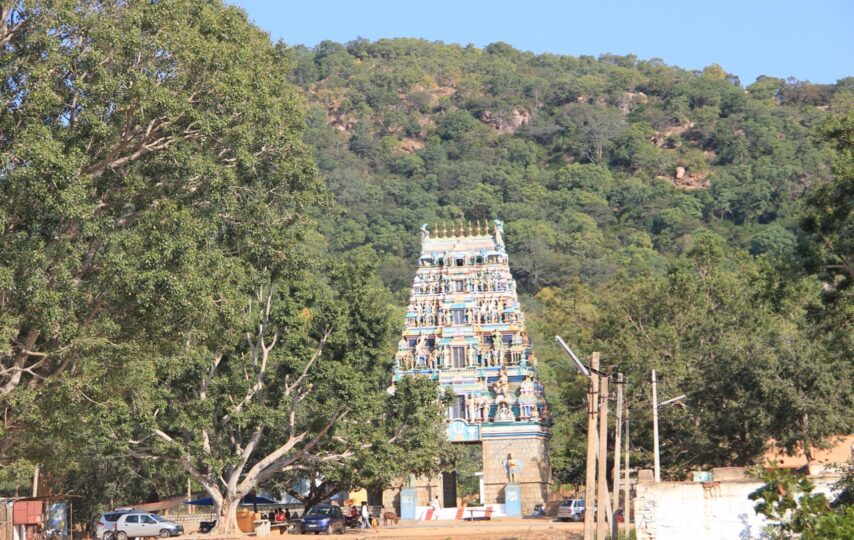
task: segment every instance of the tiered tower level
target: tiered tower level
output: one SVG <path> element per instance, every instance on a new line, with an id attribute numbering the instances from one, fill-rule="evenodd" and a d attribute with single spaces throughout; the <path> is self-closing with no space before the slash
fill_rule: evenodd
<path id="1" fill-rule="evenodd" d="M 429 376 L 454 394 L 454 401 L 448 408 L 447 437 L 451 442 L 483 444 L 483 503 L 503 503 L 505 485 L 512 483 L 520 485 L 523 511 L 530 512 L 535 504 L 547 502 L 551 477 L 548 458 L 549 410 L 537 372 L 537 360 L 530 343 L 503 239 L 503 222 L 495 221 L 490 232 L 481 222 L 435 226 L 431 232 L 426 224 L 421 227 L 422 246 L 405 321 L 405 326 L 396 355 L 395 381 L 407 375 Z M 442 486 L 447 508 L 449 486 Z"/>

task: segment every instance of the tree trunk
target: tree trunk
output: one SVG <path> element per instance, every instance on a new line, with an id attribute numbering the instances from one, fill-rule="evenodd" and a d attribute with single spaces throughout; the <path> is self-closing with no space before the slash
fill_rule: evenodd
<path id="1" fill-rule="evenodd" d="M 222 499 L 220 504 L 216 506 L 216 499 L 215 503 L 217 518 L 217 524 L 211 533 L 218 534 L 242 534 L 237 523 L 237 519 L 236 515 L 239 504 L 242 497 L 232 493 L 227 493 Z"/>

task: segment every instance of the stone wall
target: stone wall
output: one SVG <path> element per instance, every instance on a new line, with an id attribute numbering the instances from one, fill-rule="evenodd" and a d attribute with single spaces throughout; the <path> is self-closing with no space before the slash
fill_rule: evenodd
<path id="1" fill-rule="evenodd" d="M 483 440 L 483 454 L 485 503 L 504 503 L 504 487 L 510 482 L 506 466 L 508 454 L 512 454 L 517 463 L 517 471 L 515 483 L 519 484 L 521 490 L 523 514 L 530 514 L 536 504 L 545 504 L 548 500 L 551 480 L 550 475 L 551 470 L 548 455 L 548 444 L 545 438 L 525 438 L 489 439 Z"/>
<path id="2" fill-rule="evenodd" d="M 442 498 L 442 474 L 431 477 L 423 476 L 415 478 L 413 486 L 416 488 L 417 498 L 417 506 L 428 506 L 436 495 Z M 406 486 L 406 479 L 398 479 L 393 482 L 391 486 L 383 491 L 382 498 L 382 504 L 384 509 L 389 510 L 393 509 L 399 516 L 401 514 L 400 505 L 400 496 L 401 488 Z"/>
<path id="3" fill-rule="evenodd" d="M 683 540 L 687 538 L 698 540 L 726 540 L 742 538 L 759 538 L 766 521 L 754 512 L 754 502 L 748 499 L 749 494 L 764 484 L 755 480 L 725 480 L 702 483 L 681 482 L 638 483 L 634 507 L 637 536 L 638 540 Z M 817 493 L 830 493 L 831 486 L 838 478 L 814 478 Z"/>

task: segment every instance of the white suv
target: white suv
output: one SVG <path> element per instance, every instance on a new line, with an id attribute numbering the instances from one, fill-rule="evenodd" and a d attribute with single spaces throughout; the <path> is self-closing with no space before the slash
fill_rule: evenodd
<path id="1" fill-rule="evenodd" d="M 95 530 L 95 536 L 97 540 L 113 540 L 113 536 L 116 524 L 121 515 L 139 511 L 132 509 L 118 509 L 110 512 L 106 512 L 101 515 L 96 523 Z"/>
<path id="2" fill-rule="evenodd" d="M 567 499 L 559 507 L 557 516 L 559 520 L 566 521 L 566 520 L 577 521 L 581 521 L 584 519 L 585 501 L 584 499 Z"/>
<path id="3" fill-rule="evenodd" d="M 116 523 L 115 527 L 114 540 L 127 540 L 130 538 L 153 537 L 167 538 L 173 536 L 178 536 L 184 533 L 182 525 L 167 520 L 162 517 L 155 514 L 145 513 L 127 513 L 120 516 Z"/>

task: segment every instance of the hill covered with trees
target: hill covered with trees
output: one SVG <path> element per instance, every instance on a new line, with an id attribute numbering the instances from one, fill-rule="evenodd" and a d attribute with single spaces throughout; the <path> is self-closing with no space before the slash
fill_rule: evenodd
<path id="1" fill-rule="evenodd" d="M 584 387 L 550 343 L 559 332 L 581 351 L 601 350 L 609 363 L 627 373 L 636 426 L 633 437 L 642 462 L 649 457 L 648 377 L 650 368 L 659 369 L 663 395 L 689 394 L 687 407 L 663 415 L 663 463 L 674 473 L 697 466 L 752 463 L 771 437 L 788 449 L 851 428 L 851 305 L 843 281 L 851 268 L 822 274 L 816 257 L 825 236 L 810 235 L 805 224 L 823 206 L 809 203 L 811 194 L 832 183 L 833 139 L 850 152 L 850 139 L 826 133 L 829 119 L 849 115 L 854 101 L 854 78 L 826 85 L 763 76 L 746 87 L 716 64 L 694 72 L 631 56 L 576 57 L 526 53 L 499 42 L 482 49 L 407 39 L 369 41 L 360 39 L 346 44 L 324 42 L 313 49 L 291 48 L 292 80 L 305 90 L 308 102 L 306 138 L 340 208 L 322 224 L 335 250 L 371 243 L 381 257 L 379 272 L 402 306 L 406 303 L 418 248 L 420 223 L 504 219 L 511 264 L 535 327 L 535 344 L 546 359 L 546 377 L 557 414 L 553 452 L 559 478 L 579 478 Z"/>
<path id="2" fill-rule="evenodd" d="M 649 464 L 648 370 L 658 369 L 662 397 L 687 393 L 686 406 L 662 414 L 663 462 L 668 474 L 710 465 L 752 463 L 770 438 L 790 449 L 851 429 L 854 396 L 851 207 L 854 200 L 854 78 L 826 86 L 764 77 L 745 88 L 717 65 L 693 72 L 631 57 L 532 55 L 500 43 L 482 49 L 412 40 L 325 42 L 313 49 L 275 44 L 239 10 L 220 1 L 86 3 L 0 2 L 0 175 L 0 495 L 28 492 L 36 469 L 44 492 L 75 494 L 75 519 L 91 522 L 103 509 L 184 492 L 187 479 L 213 499 L 222 532 L 233 529 L 239 497 L 255 488 L 285 490 L 297 479 L 320 478 L 307 500 L 352 486 L 378 487 L 409 472 L 435 472 L 455 457 L 443 439 L 442 408 L 431 380 L 411 379 L 388 391 L 395 326 L 401 323 L 423 223 L 501 219 L 554 412 L 553 460 L 559 480 L 579 478 L 584 386 L 550 341 L 559 332 L 582 354 L 596 350 L 628 376 L 636 463 Z"/>

